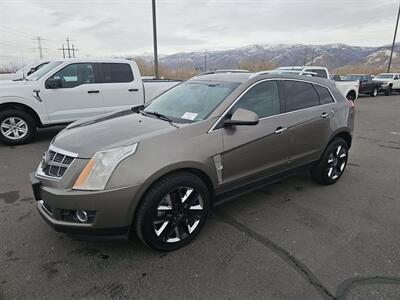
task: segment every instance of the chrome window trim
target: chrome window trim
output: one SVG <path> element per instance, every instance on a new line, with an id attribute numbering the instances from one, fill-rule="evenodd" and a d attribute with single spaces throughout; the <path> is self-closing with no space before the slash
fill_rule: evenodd
<path id="1" fill-rule="evenodd" d="M 287 78 L 268 78 L 270 79 L 265 79 L 255 82 L 239 95 L 237 99 L 226 109 L 212 126 L 208 131 L 207 133 L 213 132 L 215 128 L 219 123 L 225 116 L 229 111 L 244 95 L 246 93 L 257 84 L 268 81 L 295 81 L 318 85 L 327 89 L 329 92 L 334 102 L 325 104 L 320 104 L 316 106 L 313 106 L 297 110 L 282 113 L 262 118 L 258 120 L 263 120 L 274 117 L 281 116 L 288 114 L 312 109 L 316 107 L 321 107 L 329 105 L 331 105 L 334 103 L 338 103 L 336 99 L 328 87 L 322 84 L 311 82 L 306 80 Z M 318 96 L 320 95 L 317 92 Z"/>

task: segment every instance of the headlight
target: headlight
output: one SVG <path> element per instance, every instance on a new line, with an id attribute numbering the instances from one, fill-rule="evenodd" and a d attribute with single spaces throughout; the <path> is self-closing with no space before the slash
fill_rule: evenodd
<path id="1" fill-rule="evenodd" d="M 78 190 L 104 190 L 106 185 L 114 170 L 121 161 L 131 155 L 135 153 L 138 145 L 136 142 L 135 144 L 101 151 L 97 152 L 86 165 L 82 171 L 80 175 L 74 184 L 73 189 Z"/>

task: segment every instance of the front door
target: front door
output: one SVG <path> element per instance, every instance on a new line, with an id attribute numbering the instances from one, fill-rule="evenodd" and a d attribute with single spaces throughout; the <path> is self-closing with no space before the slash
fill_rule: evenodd
<path id="1" fill-rule="evenodd" d="M 61 87 L 54 89 L 45 87 L 41 96 L 46 106 L 50 122 L 55 123 L 60 123 L 73 121 L 82 118 L 95 116 L 104 113 L 103 106 L 103 98 L 100 92 L 100 83 L 97 83 L 97 77 L 95 73 L 95 66 L 91 63 L 71 63 L 54 74 L 49 78 L 57 78 L 61 79 Z"/>
<path id="2" fill-rule="evenodd" d="M 259 123 L 253 126 L 238 126 L 226 127 L 222 129 L 223 135 L 223 149 L 222 158 L 223 170 L 222 174 L 225 187 L 236 185 L 236 181 L 240 179 L 242 183 L 256 181 L 286 169 L 288 161 L 288 147 L 289 139 L 286 131 L 287 123 L 287 115 L 281 115 L 281 105 L 278 86 L 276 81 L 269 80 L 258 83 L 249 89 L 238 101 L 227 115 L 231 115 L 236 109 L 241 108 L 250 110 L 258 114 L 260 118 Z"/>

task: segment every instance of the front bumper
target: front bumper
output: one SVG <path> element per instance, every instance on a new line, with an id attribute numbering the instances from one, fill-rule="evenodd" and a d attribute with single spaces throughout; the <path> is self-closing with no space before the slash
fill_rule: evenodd
<path id="1" fill-rule="evenodd" d="M 112 190 L 98 191 L 86 191 L 64 190 L 42 186 L 40 180 L 30 173 L 31 182 L 35 198 L 38 202 L 38 211 L 47 223 L 57 231 L 70 234 L 81 235 L 111 236 L 118 235 L 127 235 L 131 226 L 134 210 L 138 201 L 135 197 L 139 186 L 134 186 Z M 80 222 L 77 218 L 75 214 L 77 210 L 83 210 L 88 213 L 88 222 Z"/>

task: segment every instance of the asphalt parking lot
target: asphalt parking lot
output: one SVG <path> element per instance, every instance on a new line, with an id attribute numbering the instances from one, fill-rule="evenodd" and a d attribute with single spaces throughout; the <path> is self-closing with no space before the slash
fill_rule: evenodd
<path id="1" fill-rule="evenodd" d="M 61 128 L 49 128 L 40 131 L 36 140 L 31 144 L 18 147 L 0 146 L 0 299 L 65 299 L 69 298 L 102 299 L 158 298 L 163 299 L 193 298 L 242 299 L 256 298 L 273 299 L 400 299 L 400 294 L 400 96 L 361 97 L 357 102 L 355 134 L 348 167 L 342 179 L 334 186 L 325 187 L 315 184 L 306 173 L 251 193 L 218 207 L 197 239 L 188 246 L 173 253 L 158 253 L 143 246 L 134 238 L 130 241 L 110 241 L 94 242 L 74 240 L 49 228 L 36 212 L 36 206 L 29 184 L 28 173 L 34 171 L 50 140 Z"/>

